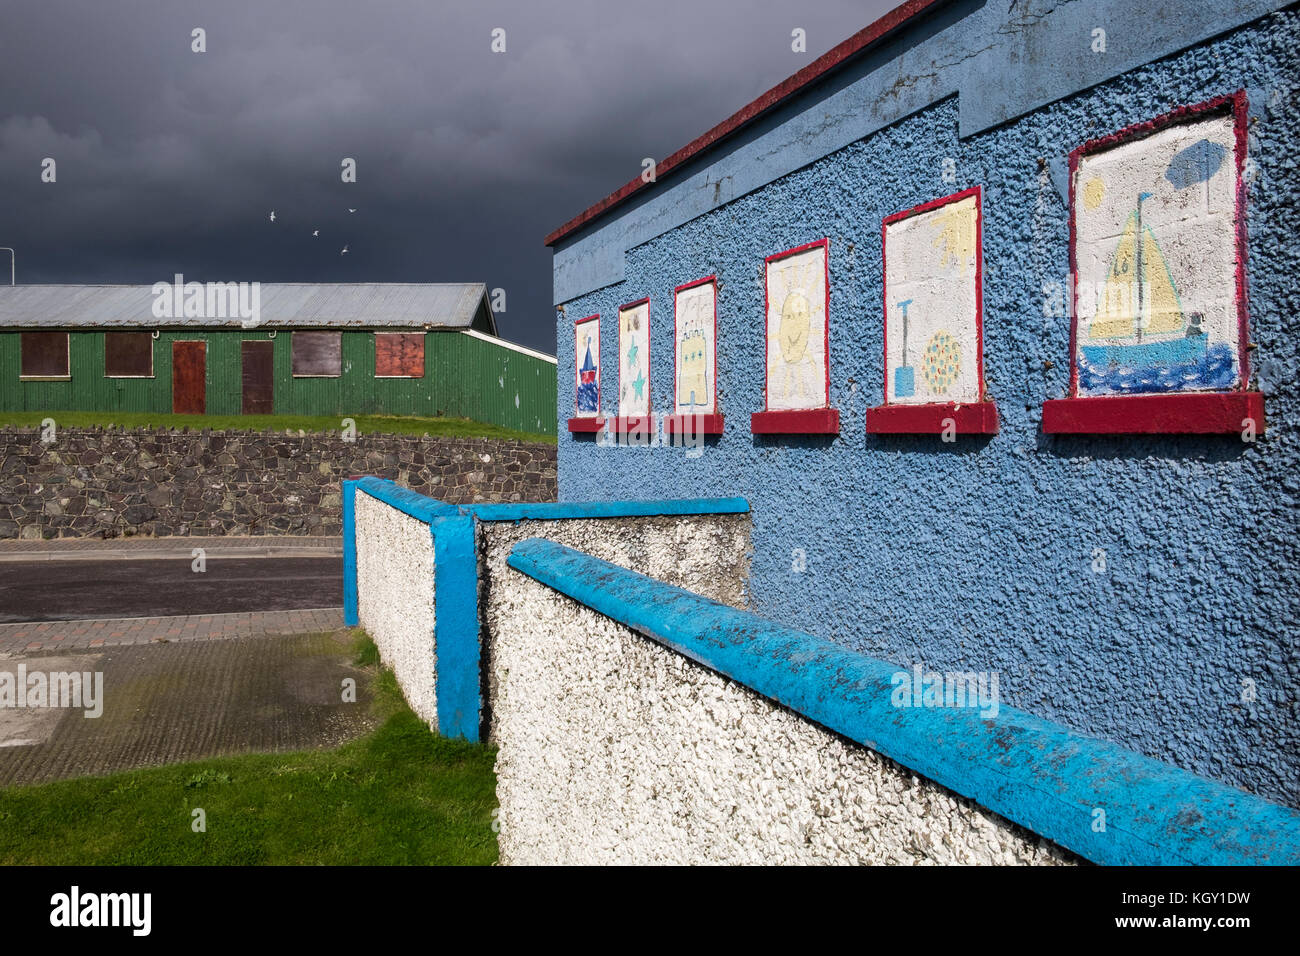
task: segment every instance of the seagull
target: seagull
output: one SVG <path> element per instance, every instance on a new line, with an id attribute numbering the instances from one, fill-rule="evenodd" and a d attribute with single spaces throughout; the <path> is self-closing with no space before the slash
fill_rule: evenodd
<path id="1" fill-rule="evenodd" d="M 357 211 L 356 208 L 348 208 L 348 212 L 350 213 L 354 213 Z"/>
<path id="2" fill-rule="evenodd" d="M 346 255 L 349 250 L 349 246 L 345 245 L 345 246 L 341 251 L 340 255 Z"/>
<path id="3" fill-rule="evenodd" d="M 314 237 L 318 237 L 319 235 L 319 231 L 318 229 L 313 231 L 312 236 Z"/>
<path id="4" fill-rule="evenodd" d="M 272 210 L 269 215 L 269 217 L 270 221 L 274 222 L 276 218 L 275 212 L 276 211 Z"/>

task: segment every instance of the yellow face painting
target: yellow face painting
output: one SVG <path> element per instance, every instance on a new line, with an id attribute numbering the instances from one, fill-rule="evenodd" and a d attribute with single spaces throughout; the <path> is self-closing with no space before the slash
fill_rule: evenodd
<path id="1" fill-rule="evenodd" d="M 828 403 L 826 376 L 826 247 L 819 245 L 769 261 L 766 273 L 768 313 L 767 317 L 766 394 L 768 410 L 786 410 L 824 408 Z"/>

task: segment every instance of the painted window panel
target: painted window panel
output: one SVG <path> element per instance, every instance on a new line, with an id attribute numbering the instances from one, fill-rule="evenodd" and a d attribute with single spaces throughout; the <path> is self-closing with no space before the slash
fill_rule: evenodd
<path id="1" fill-rule="evenodd" d="M 717 300 L 717 283 L 713 276 L 679 287 L 675 291 L 674 311 L 675 317 L 675 413 L 679 415 L 713 415 L 717 410 L 716 378 Z"/>
<path id="2" fill-rule="evenodd" d="M 341 332 L 321 331 L 294 331 L 291 340 L 291 361 L 292 375 L 296 377 L 337 377 L 341 375 L 342 360 L 341 349 Z"/>
<path id="3" fill-rule="evenodd" d="M 595 417 L 599 415 L 600 395 L 600 340 L 599 315 L 593 315 L 577 321 L 575 325 L 575 417 Z"/>
<path id="4" fill-rule="evenodd" d="M 148 332 L 106 332 L 104 341 L 105 377 L 153 377 L 153 354 L 154 342 L 152 334 Z"/>
<path id="5" fill-rule="evenodd" d="M 1240 267 L 1238 117 L 1226 107 L 1209 115 L 1197 112 L 1083 147 L 1072 157 L 1071 195 L 1075 276 L 1074 314 L 1076 394 L 1082 396 L 1136 395 L 1231 389 L 1241 385 L 1240 335 L 1245 316 L 1237 282 Z"/>
<path id="6" fill-rule="evenodd" d="M 20 377 L 45 378 L 69 378 L 69 337 L 67 332 L 22 332 L 20 339 Z"/>
<path id="7" fill-rule="evenodd" d="M 829 282 L 828 277 L 828 240 L 822 240 L 769 257 L 766 261 L 766 411 L 817 409 L 829 407 L 828 332 Z"/>
<path id="8" fill-rule="evenodd" d="M 619 418 L 630 418 L 647 415 L 650 411 L 650 309 L 649 298 L 619 307 Z"/>
<path id="9" fill-rule="evenodd" d="M 979 191 L 974 189 L 932 202 L 884 220 L 885 395 L 886 404 L 976 403 L 982 399 L 981 285 L 981 211 Z"/>
<path id="10" fill-rule="evenodd" d="M 424 377 L 425 359 L 425 333 L 375 333 L 375 377 L 397 377 L 420 378 Z"/>

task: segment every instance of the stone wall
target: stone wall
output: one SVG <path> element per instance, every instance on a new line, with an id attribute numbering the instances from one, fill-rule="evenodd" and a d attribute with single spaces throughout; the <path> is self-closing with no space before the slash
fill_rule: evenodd
<path id="1" fill-rule="evenodd" d="M 42 443 L 39 428 L 0 428 L 0 538 L 113 537 L 128 535 L 337 535 L 341 533 L 341 480 L 353 475 L 373 473 L 449 503 L 554 501 L 556 492 L 556 448 L 550 445 L 495 439 L 467 439 L 363 434 L 348 442 L 335 433 L 316 434 L 59 428 L 52 443 Z"/>

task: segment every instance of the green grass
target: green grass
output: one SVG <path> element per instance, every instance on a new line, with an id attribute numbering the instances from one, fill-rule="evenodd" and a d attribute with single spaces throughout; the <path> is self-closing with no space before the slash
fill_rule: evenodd
<path id="1" fill-rule="evenodd" d="M 154 427 L 254 431 L 272 430 L 282 432 L 286 429 L 315 433 L 340 430 L 343 416 L 251 415 L 181 415 L 147 412 L 15 411 L 0 412 L 0 425 L 39 426 L 45 418 L 53 418 L 58 427 L 77 428 L 115 426 L 130 428 Z M 454 437 L 514 439 L 535 442 L 556 443 L 556 434 L 523 432 L 467 419 L 433 417 L 367 416 L 352 416 L 358 433 L 422 435 Z"/>
<path id="2" fill-rule="evenodd" d="M 372 733 L 333 750 L 240 756 L 0 790 L 0 864 L 82 865 L 113 864 L 325 864 L 491 864 L 496 862 L 494 748 L 436 737 L 403 701 L 390 671 L 379 671 L 374 678 L 374 706 L 383 723 Z M 356 653 L 358 662 L 374 659 L 374 645 L 362 634 Z M 206 833 L 192 832 L 195 807 L 206 812 Z"/>

